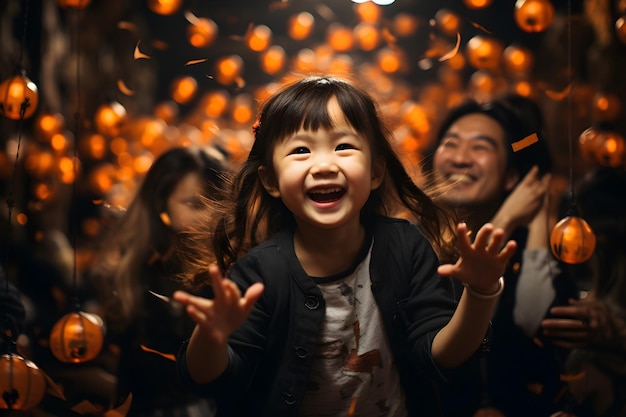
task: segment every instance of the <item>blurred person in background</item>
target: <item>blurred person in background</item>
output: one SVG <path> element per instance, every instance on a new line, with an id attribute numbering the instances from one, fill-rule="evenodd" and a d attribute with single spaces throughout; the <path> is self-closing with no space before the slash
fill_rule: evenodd
<path id="1" fill-rule="evenodd" d="M 492 319 L 492 335 L 485 340 L 482 364 L 482 385 L 470 380 L 463 391 L 451 393 L 446 405 L 451 416 L 471 416 L 479 410 L 494 408 L 508 417 L 537 415 L 545 415 L 556 410 L 555 401 L 563 387 L 560 372 L 565 352 L 540 340 L 540 322 L 554 305 L 566 304 L 568 299 L 577 297 L 577 286 L 563 271 L 549 250 L 548 236 L 555 219 L 550 203 L 551 157 L 542 132 L 543 119 L 539 107 L 532 100 L 516 95 L 507 95 L 485 103 L 468 101 L 451 110 L 441 125 L 432 152 L 426 153 L 422 163 L 424 178 L 435 198 L 453 211 L 459 221 L 467 222 L 469 231 L 474 232 L 483 224 L 488 222 L 505 231 L 507 238 L 518 242 L 517 251 L 510 261 L 504 276 L 506 286 Z"/>
<path id="2" fill-rule="evenodd" d="M 111 229 L 98 252 L 97 261 L 93 266 L 90 278 L 99 295 L 111 344 L 119 348 L 119 362 L 115 373 L 117 377 L 117 395 L 114 403 L 121 404 L 132 394 L 131 408 L 126 417 L 206 417 L 214 414 L 212 404 L 189 393 L 179 384 L 174 357 L 182 342 L 193 329 L 193 323 L 180 305 L 169 300 L 173 292 L 184 287 L 177 277 L 181 267 L 180 240 L 190 227 L 199 225 L 209 215 L 200 199 L 218 195 L 223 188 L 223 175 L 226 169 L 225 156 L 214 148 L 176 147 L 161 154 L 152 164 L 129 206 Z"/>
<path id="3" fill-rule="evenodd" d="M 567 360 L 566 368 L 571 403 L 559 416 L 595 417 L 612 416 L 626 416 L 626 174 L 623 170 L 603 167 L 588 173 L 577 188 L 576 201 L 579 215 L 588 222 L 596 236 L 596 247 L 593 255 L 588 261 L 571 269 L 583 275 L 579 280 L 591 282 L 586 297 L 581 300 L 571 300 L 570 305 L 553 307 L 551 311 L 553 316 L 542 321 L 543 332 L 555 344 L 572 350 Z"/>

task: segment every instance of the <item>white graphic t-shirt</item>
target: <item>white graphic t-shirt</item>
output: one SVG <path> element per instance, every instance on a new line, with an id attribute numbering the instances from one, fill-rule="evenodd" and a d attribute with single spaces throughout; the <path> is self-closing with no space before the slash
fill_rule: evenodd
<path id="1" fill-rule="evenodd" d="M 381 316 L 372 294 L 369 270 L 371 247 L 370 251 L 365 258 L 352 273 L 325 283 L 318 283 L 326 302 L 326 316 L 316 349 L 307 391 L 304 398 L 300 413 L 300 417 L 403 417 L 407 415 L 404 394 L 384 329 Z"/>

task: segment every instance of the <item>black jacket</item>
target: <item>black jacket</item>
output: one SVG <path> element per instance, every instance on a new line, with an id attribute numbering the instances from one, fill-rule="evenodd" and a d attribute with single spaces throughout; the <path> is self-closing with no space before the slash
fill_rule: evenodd
<path id="1" fill-rule="evenodd" d="M 258 281 L 265 283 L 265 291 L 246 321 L 229 339 L 230 362 L 228 368 L 217 380 L 205 385 L 195 384 L 189 377 L 185 362 L 186 343 L 182 347 L 178 357 L 179 369 L 188 388 L 197 393 L 216 398 L 218 402 L 218 415 L 291 416 L 296 416 L 305 391 L 314 350 L 325 311 L 324 299 L 314 280 L 305 273 L 295 256 L 292 232 L 283 232 L 255 248 L 233 265 L 229 276 L 244 289 Z M 450 280 L 439 276 L 436 271 L 439 261 L 428 241 L 415 226 L 403 220 L 378 217 L 369 233 L 374 238 L 370 266 L 372 290 L 381 313 L 390 343 L 407 400 L 407 408 L 411 416 L 440 416 L 436 385 L 450 382 L 462 369 L 444 373 L 434 363 L 430 353 L 432 339 L 439 330 L 448 323 L 456 307 Z M 467 372 L 477 369 L 467 365 Z"/>

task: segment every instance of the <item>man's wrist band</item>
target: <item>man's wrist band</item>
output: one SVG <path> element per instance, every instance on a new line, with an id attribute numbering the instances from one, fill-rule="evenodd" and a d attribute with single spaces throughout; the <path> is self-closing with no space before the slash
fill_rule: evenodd
<path id="1" fill-rule="evenodd" d="M 489 294 L 485 294 L 477 291 L 473 289 L 467 284 L 463 284 L 466 288 L 469 294 L 476 298 L 487 300 L 493 299 L 499 296 L 503 292 L 504 288 L 504 278 L 500 277 L 498 281 L 498 289 L 493 293 Z"/>

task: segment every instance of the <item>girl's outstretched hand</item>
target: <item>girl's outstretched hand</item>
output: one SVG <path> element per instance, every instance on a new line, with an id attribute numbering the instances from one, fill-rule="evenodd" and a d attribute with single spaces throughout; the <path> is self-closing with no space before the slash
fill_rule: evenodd
<path id="1" fill-rule="evenodd" d="M 498 280 L 503 275 L 507 263 L 516 249 L 516 241 L 509 240 L 503 248 L 504 233 L 503 229 L 497 229 L 490 223 L 483 225 L 476 235 L 475 242 L 471 243 L 466 223 L 459 223 L 457 227 L 457 239 L 460 252 L 460 256 L 455 264 L 446 264 L 439 266 L 438 273 L 443 276 L 452 276 L 478 292 L 488 294 L 494 293 L 498 287 Z"/>
<path id="2" fill-rule="evenodd" d="M 243 296 L 234 282 L 223 277 L 217 265 L 210 265 L 209 270 L 214 296 L 213 300 L 192 295 L 183 291 L 176 291 L 173 295 L 174 299 L 185 306 L 188 314 L 198 326 L 203 334 L 216 344 L 225 344 L 230 336 L 243 322 L 247 318 L 255 303 L 260 297 L 264 288 L 262 283 L 256 283 L 249 287 Z"/>

